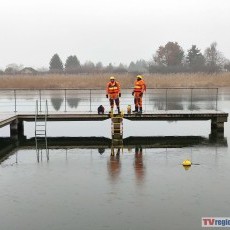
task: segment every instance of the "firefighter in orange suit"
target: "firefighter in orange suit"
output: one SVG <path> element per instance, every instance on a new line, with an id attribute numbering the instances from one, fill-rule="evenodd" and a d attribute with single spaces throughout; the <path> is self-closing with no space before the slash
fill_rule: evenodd
<path id="1" fill-rule="evenodd" d="M 109 98 L 111 109 L 111 111 L 109 112 L 113 113 L 114 104 L 114 100 L 118 111 L 119 114 L 120 112 L 119 101 L 119 97 L 121 97 L 120 86 L 119 82 L 115 81 L 115 77 L 111 76 L 110 78 L 110 82 L 107 83 L 106 92 L 106 97 Z"/>
<path id="2" fill-rule="evenodd" d="M 142 76 L 140 75 L 138 75 L 134 85 L 134 89 L 132 93 L 132 94 L 134 97 L 135 110 L 132 112 L 137 112 L 142 113 L 142 100 L 143 94 L 146 90 L 146 85 L 144 81 Z"/>

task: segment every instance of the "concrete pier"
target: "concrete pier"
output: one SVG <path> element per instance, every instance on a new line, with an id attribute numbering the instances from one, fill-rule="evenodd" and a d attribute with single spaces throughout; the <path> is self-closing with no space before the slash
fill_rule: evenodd
<path id="1" fill-rule="evenodd" d="M 24 125 L 22 120 L 18 120 L 17 118 L 11 122 L 10 125 L 10 136 L 14 139 L 18 139 L 18 136 L 23 136 L 24 134 Z"/>
<path id="2" fill-rule="evenodd" d="M 227 122 L 227 117 L 219 116 L 216 117 L 211 119 L 211 128 L 212 130 L 216 130 L 221 132 L 224 131 L 224 122 Z"/>
<path id="3" fill-rule="evenodd" d="M 190 111 L 186 112 L 182 111 L 171 111 L 167 110 L 169 111 L 165 111 L 154 113 L 134 114 L 126 114 L 122 117 L 119 115 L 115 115 L 111 118 L 110 114 L 103 114 L 85 113 L 81 114 L 77 113 L 71 113 L 65 112 L 59 113 L 57 112 L 53 113 L 49 113 L 47 117 L 47 121 L 102 121 L 110 118 L 112 123 L 112 138 L 116 140 L 122 139 L 123 133 L 123 119 L 128 119 L 132 121 L 186 121 L 184 120 L 191 121 L 211 120 L 211 133 L 214 134 L 219 133 L 220 135 L 224 135 L 224 124 L 228 119 L 228 113 L 223 112 L 219 111 L 200 111 Z M 10 125 L 10 133 L 12 137 L 19 135 L 24 135 L 23 121 L 34 122 L 35 120 L 35 114 L 23 113 L 24 114 L 14 113 L 12 114 L 4 115 L 0 115 L 0 128 L 5 126 Z M 44 119 L 44 115 L 39 115 L 39 119 Z"/>

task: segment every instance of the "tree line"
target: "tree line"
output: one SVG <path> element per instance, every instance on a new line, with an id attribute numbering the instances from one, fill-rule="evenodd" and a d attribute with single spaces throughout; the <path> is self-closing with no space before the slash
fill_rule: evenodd
<path id="1" fill-rule="evenodd" d="M 201 51 L 196 45 L 192 45 L 190 49 L 188 49 L 186 53 L 181 46 L 176 42 L 169 42 L 163 46 L 159 46 L 157 50 L 150 61 L 146 61 L 142 59 L 135 62 L 132 61 L 128 66 L 121 63 L 117 67 L 110 63 L 106 66 L 103 66 L 102 62 L 94 63 L 90 61 L 87 61 L 82 65 L 76 55 L 68 56 L 64 64 L 58 54 L 54 54 L 51 58 L 48 69 L 42 69 L 34 70 L 34 73 L 65 73 L 69 74 L 88 73 L 136 73 L 193 73 L 198 72 L 215 73 L 225 71 L 230 71 L 230 61 L 224 57 L 224 56 L 217 48 L 217 43 L 215 42 L 205 49 L 203 53 Z M 23 66 L 19 66 L 15 64 L 11 64 L 6 67 L 5 71 L 0 71 L 0 73 L 10 74 L 25 73 Z M 27 67 L 27 72 L 33 71 L 33 69 Z"/>
<path id="2" fill-rule="evenodd" d="M 164 46 L 160 46 L 156 52 L 153 57 L 153 61 L 149 67 L 149 72 L 154 73 L 160 72 L 161 73 L 167 73 L 190 72 L 205 72 L 212 73 L 224 71 L 230 71 L 230 63 L 217 48 L 217 43 L 215 42 L 205 49 L 203 55 L 200 49 L 196 45 L 192 45 L 192 47 L 188 50 L 186 54 L 180 45 L 176 42 L 169 42 Z"/>

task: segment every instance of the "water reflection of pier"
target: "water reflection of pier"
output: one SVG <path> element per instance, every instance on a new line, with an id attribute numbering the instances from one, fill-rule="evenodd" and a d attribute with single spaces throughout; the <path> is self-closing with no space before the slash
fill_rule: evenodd
<path id="1" fill-rule="evenodd" d="M 121 148 L 126 149 L 138 149 L 163 148 L 178 148 L 196 146 L 196 145 L 203 146 L 208 146 L 212 147 L 221 146 L 227 146 L 227 138 L 218 138 L 214 136 L 210 135 L 209 138 L 198 136 L 169 136 L 165 137 L 161 136 L 157 137 L 133 137 L 123 138 L 123 146 L 114 146 L 112 140 L 108 138 L 102 137 L 47 137 L 47 149 L 72 149 L 76 148 L 83 149 L 98 149 L 98 151 L 101 155 L 107 149 L 111 149 L 111 155 L 116 155 L 116 151 L 120 151 Z M 19 150 L 28 149 L 36 149 L 35 142 L 35 138 L 25 139 L 27 138 L 21 138 L 17 140 L 13 140 L 12 138 L 0 138 L 0 161 L 2 161 L 9 156 L 13 154 Z M 43 148 L 45 151 L 45 144 Z M 42 149 L 42 146 L 39 147 Z"/>

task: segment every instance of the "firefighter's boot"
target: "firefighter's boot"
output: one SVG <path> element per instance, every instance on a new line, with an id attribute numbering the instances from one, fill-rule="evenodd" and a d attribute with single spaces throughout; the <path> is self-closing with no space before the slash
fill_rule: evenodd
<path id="1" fill-rule="evenodd" d="M 138 111 L 138 106 L 135 106 L 135 110 L 132 111 L 135 113 L 139 112 Z"/>

